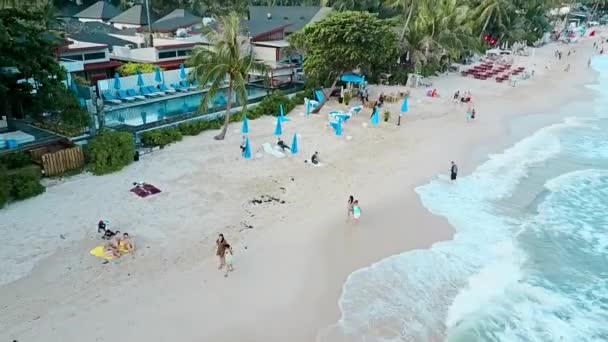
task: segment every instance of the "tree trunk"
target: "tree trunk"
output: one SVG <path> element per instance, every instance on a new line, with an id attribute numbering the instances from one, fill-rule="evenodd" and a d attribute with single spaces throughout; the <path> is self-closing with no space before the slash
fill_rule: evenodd
<path id="1" fill-rule="evenodd" d="M 410 5 L 410 7 L 407 18 L 401 33 L 400 40 L 401 41 L 403 41 L 407 28 L 411 19 L 412 13 L 413 15 L 413 9 L 414 7 L 413 0 Z"/>
<path id="2" fill-rule="evenodd" d="M 213 138 L 216 140 L 223 140 L 225 137 L 230 120 L 231 113 L 230 113 L 232 105 L 232 95 L 233 81 L 231 77 L 230 81 L 229 86 L 226 91 L 227 95 L 227 105 L 224 120 L 224 124 L 221 131 L 218 135 Z"/>
<path id="3" fill-rule="evenodd" d="M 486 29 L 488 24 L 489 24 L 489 20 L 491 19 L 492 15 L 489 15 L 486 20 L 480 34 L 480 39 L 483 38 L 483 35 Z"/>

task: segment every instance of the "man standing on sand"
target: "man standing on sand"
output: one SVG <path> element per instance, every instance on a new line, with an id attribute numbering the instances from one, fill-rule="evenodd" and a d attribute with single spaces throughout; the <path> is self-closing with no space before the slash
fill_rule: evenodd
<path id="1" fill-rule="evenodd" d="M 455 181 L 457 177 L 458 169 L 458 168 L 454 161 L 452 161 L 451 164 L 451 168 L 450 172 L 451 174 L 450 179 L 453 181 Z"/>

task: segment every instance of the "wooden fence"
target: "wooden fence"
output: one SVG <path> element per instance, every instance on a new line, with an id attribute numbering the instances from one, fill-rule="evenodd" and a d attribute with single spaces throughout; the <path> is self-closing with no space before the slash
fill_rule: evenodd
<path id="1" fill-rule="evenodd" d="M 54 152 L 41 154 L 40 156 L 42 168 L 44 172 L 45 176 L 52 176 L 62 174 L 68 171 L 79 169 L 84 167 L 85 163 L 83 149 L 79 146 L 68 148 Z M 37 152 L 32 151 L 32 155 Z"/>

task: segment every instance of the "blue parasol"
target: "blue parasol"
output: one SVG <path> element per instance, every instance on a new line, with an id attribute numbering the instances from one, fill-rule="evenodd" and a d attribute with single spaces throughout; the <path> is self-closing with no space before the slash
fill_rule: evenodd
<path id="1" fill-rule="evenodd" d="M 281 118 L 279 117 L 277 117 L 277 121 L 275 130 L 274 134 L 277 136 L 281 136 L 282 135 L 282 131 Z"/>
<path id="2" fill-rule="evenodd" d="M 409 110 L 409 98 L 407 97 L 405 97 L 401 108 L 401 112 L 403 113 L 407 113 Z"/>
<path id="3" fill-rule="evenodd" d="M 248 137 L 246 140 L 245 146 L 245 150 L 243 155 L 245 159 L 250 159 L 252 155 L 251 150 L 250 142 Z"/>
<path id="4" fill-rule="evenodd" d="M 248 119 L 246 113 L 245 114 L 243 119 L 242 128 L 242 133 L 244 134 L 248 134 L 249 132 L 249 128 Z"/>
<path id="5" fill-rule="evenodd" d="M 342 120 L 338 120 L 335 131 L 337 137 L 338 136 L 342 136 L 343 132 L 342 125 Z"/>
<path id="6" fill-rule="evenodd" d="M 298 141 L 297 134 L 294 134 L 293 137 L 291 148 L 291 154 L 294 155 L 298 154 L 299 150 L 299 146 Z"/>
<path id="7" fill-rule="evenodd" d="M 179 75 L 182 80 L 186 78 L 186 73 L 184 64 L 182 64 L 184 63 L 180 64 L 180 73 Z"/>
<path id="8" fill-rule="evenodd" d="M 306 116 L 309 116 L 311 111 L 311 105 L 310 100 L 307 100 L 306 103 Z"/>
<path id="9" fill-rule="evenodd" d="M 137 86 L 140 87 L 144 86 L 144 82 L 141 71 L 139 70 L 137 70 Z"/>
<path id="10" fill-rule="evenodd" d="M 375 126 L 379 124 L 379 110 L 377 106 L 374 111 L 374 113 L 372 117 L 371 123 L 374 127 Z"/>
<path id="11" fill-rule="evenodd" d="M 121 87 L 120 77 L 118 73 L 115 73 L 114 80 L 114 89 L 120 89 Z"/>
<path id="12" fill-rule="evenodd" d="M 285 117 L 284 112 L 284 108 L 282 103 L 280 103 L 280 113 L 281 121 L 285 122 L 290 121 L 290 118 Z"/>
<path id="13" fill-rule="evenodd" d="M 162 79 L 160 67 L 156 66 L 155 71 L 155 80 L 157 83 L 161 83 L 162 81 Z"/>

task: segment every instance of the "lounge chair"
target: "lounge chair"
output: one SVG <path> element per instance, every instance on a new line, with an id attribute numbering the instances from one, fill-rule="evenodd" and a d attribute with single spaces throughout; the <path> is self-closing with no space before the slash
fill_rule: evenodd
<path id="1" fill-rule="evenodd" d="M 184 92 L 188 91 L 187 88 L 184 88 L 180 85 L 176 83 L 172 83 L 169 85 L 177 91 L 180 92 Z"/>
<path id="2" fill-rule="evenodd" d="M 102 93 L 102 96 L 105 102 L 109 104 L 121 104 L 122 102 L 122 101 L 115 98 L 109 91 L 106 91 Z"/>
<path id="3" fill-rule="evenodd" d="M 264 143 L 263 146 L 264 151 L 269 154 L 277 158 L 281 158 L 285 157 L 285 154 L 274 149 L 270 143 Z"/>
<path id="4" fill-rule="evenodd" d="M 134 89 L 127 89 L 126 92 L 128 96 L 141 100 L 144 100 L 146 96 L 138 95 Z"/>
<path id="5" fill-rule="evenodd" d="M 164 92 L 169 94 L 173 94 L 176 93 L 176 90 L 168 88 L 165 84 L 160 84 L 159 87 L 160 90 Z"/>
<path id="6" fill-rule="evenodd" d="M 192 85 L 188 84 L 187 81 L 183 80 L 180 83 L 180 85 L 184 88 L 188 89 L 189 90 L 195 90 L 199 87 Z"/>
<path id="7" fill-rule="evenodd" d="M 133 97 L 129 97 L 126 92 L 125 90 L 118 90 L 117 92 L 118 96 L 120 99 L 125 101 L 130 102 L 134 101 L 136 99 Z"/>
<path id="8" fill-rule="evenodd" d="M 158 94 L 150 93 L 150 91 L 145 87 L 141 87 L 140 89 L 140 93 L 145 96 L 149 98 L 154 98 L 158 96 Z"/>
<path id="9" fill-rule="evenodd" d="M 154 94 L 158 94 L 160 96 L 164 96 L 165 94 L 164 92 L 157 90 L 159 89 L 153 86 L 147 86 L 147 90 L 148 89 L 150 93 Z"/>

